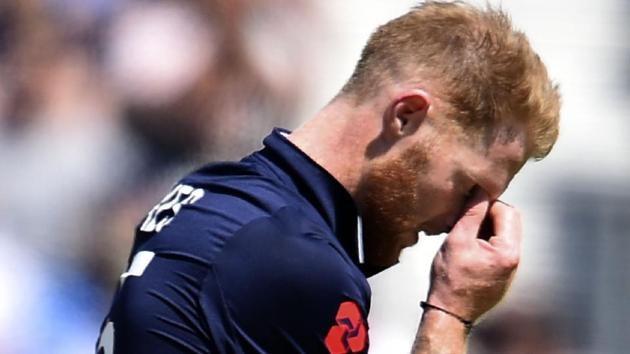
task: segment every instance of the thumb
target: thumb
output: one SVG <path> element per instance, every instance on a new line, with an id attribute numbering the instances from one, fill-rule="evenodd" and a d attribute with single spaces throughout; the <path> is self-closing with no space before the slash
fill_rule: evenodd
<path id="1" fill-rule="evenodd" d="M 454 226 L 449 235 L 450 238 L 459 239 L 476 239 L 483 221 L 487 214 L 490 203 L 488 195 L 483 189 L 478 187 L 475 190 L 472 196 L 464 208 L 464 212 L 463 214 Z"/>

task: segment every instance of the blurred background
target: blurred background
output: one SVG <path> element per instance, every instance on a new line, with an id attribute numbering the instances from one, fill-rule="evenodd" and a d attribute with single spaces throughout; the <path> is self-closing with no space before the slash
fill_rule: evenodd
<path id="1" fill-rule="evenodd" d="M 350 75 L 364 43 L 376 26 L 407 11 L 416 2 L 407 0 L 168 0 L 24 0 L 0 2 L 0 251 L 0 353 L 91 353 L 120 274 L 124 271 L 136 224 L 181 175 L 208 161 L 236 159 L 260 147 L 262 138 L 275 126 L 295 128 L 329 101 Z M 503 0 L 502 7 L 512 15 L 515 26 L 525 31 L 561 88 L 563 104 L 560 140 L 549 158 L 525 167 L 503 199 L 521 208 L 526 228 L 522 264 L 510 295 L 474 331 L 470 353 L 627 353 L 630 346 L 630 272 L 630 134 L 630 42 L 627 22 L 630 17 L 630 2 L 621 0 L 577 1 Z M 421 313 L 418 303 L 426 294 L 430 261 L 444 236 L 426 238 L 404 253 L 400 264 L 372 278 L 373 302 L 370 318 L 371 353 L 402 353 L 410 350 Z"/>

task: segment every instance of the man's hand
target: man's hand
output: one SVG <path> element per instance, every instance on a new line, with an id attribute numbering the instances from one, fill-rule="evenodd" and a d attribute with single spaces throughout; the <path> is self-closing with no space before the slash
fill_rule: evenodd
<path id="1" fill-rule="evenodd" d="M 516 209 L 500 201 L 491 203 L 483 190 L 478 189 L 467 205 L 465 213 L 451 231 L 434 259 L 431 272 L 431 285 L 427 302 L 431 304 L 443 308 L 468 320 L 474 321 L 498 303 L 507 291 L 519 262 L 521 237 L 522 236 L 520 215 Z M 426 308 L 420 328 L 415 347 L 416 352 L 427 353 L 437 352 L 452 353 L 463 353 L 465 349 L 465 326 L 453 317 L 434 309 Z M 478 237 L 484 218 L 488 218 L 493 233 L 483 238 Z"/>
<path id="2" fill-rule="evenodd" d="M 486 195 L 481 189 L 477 189 L 462 217 L 453 228 L 434 260 L 431 272 L 431 285 L 428 302 L 434 305 L 442 307 L 469 320 L 474 321 L 498 303 L 507 291 L 519 262 L 521 237 L 522 233 L 520 216 L 516 209 L 500 201 L 490 204 Z M 494 232 L 487 241 L 478 237 L 481 225 L 485 217 L 489 218 Z"/>

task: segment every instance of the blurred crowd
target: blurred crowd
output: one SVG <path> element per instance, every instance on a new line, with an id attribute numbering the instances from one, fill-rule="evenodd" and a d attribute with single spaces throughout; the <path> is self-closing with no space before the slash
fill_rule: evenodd
<path id="1" fill-rule="evenodd" d="M 260 139 L 275 126 L 290 126 L 301 100 L 308 58 L 308 35 L 317 16 L 307 1 L 283 0 L 228 0 L 136 1 L 127 0 L 24 0 L 0 2 L 0 247 L 4 256 L 0 273 L 0 353 L 41 353 L 44 345 L 47 353 L 86 353 L 93 348 L 100 323 L 108 307 L 120 273 L 124 270 L 136 223 L 180 175 L 207 161 L 237 158 L 259 147 Z"/>
<path id="2" fill-rule="evenodd" d="M 325 48 L 321 44 L 329 22 L 324 8 L 347 11 L 336 15 L 354 29 L 366 15 L 405 1 L 223 0 L 0 0 L 0 252 L 0 354 L 73 354 L 93 352 L 101 321 L 108 310 L 120 274 L 124 271 L 136 224 L 183 174 L 209 161 L 236 159 L 260 147 L 261 139 L 275 126 L 293 128 L 300 120 L 303 106 L 313 102 L 312 81 L 331 81 L 312 70 Z M 541 224 L 540 249 L 526 253 L 534 261 L 547 254 L 551 265 L 541 264 L 529 278 L 537 287 L 514 290 L 529 300 L 528 305 L 504 306 L 475 329 L 470 352 L 479 354 L 584 353 L 598 343 L 609 353 L 627 353 L 628 306 L 623 294 L 627 294 L 627 237 L 630 197 L 625 179 L 610 192 L 604 191 L 603 182 L 578 184 L 577 176 L 556 160 L 552 164 L 572 182 L 552 185 L 542 203 L 531 197 L 531 211 L 539 213 L 531 228 Z M 389 345 L 397 340 L 407 349 L 412 336 L 399 341 L 386 333 L 399 332 L 400 313 L 410 313 L 412 332 L 420 317 L 408 307 L 394 312 L 400 293 L 393 291 L 414 283 L 409 270 L 392 286 L 385 280 L 369 280 L 392 298 L 371 308 L 375 321 L 387 322 L 390 330 L 370 334 L 381 353 L 390 353 Z M 590 73 L 579 69 L 579 75 L 566 76 L 565 92 L 605 92 L 567 79 Z M 565 109 L 579 118 L 584 103 L 567 93 Z M 576 46 L 581 56 L 601 51 L 599 47 Z M 523 12 L 531 7 L 533 20 L 541 19 L 537 5 L 523 5 Z M 571 47 L 558 47 L 556 59 L 571 54 Z M 328 61 L 340 60 L 342 53 L 326 53 Z M 572 137 L 580 148 L 585 137 Z M 542 189 L 537 184 L 530 195 L 536 196 Z M 425 294 L 413 292 L 413 303 Z M 361 13 L 352 6 L 367 4 Z M 387 313 L 396 313 L 391 320 L 384 320 Z M 551 29 L 563 28 L 553 20 Z M 614 117 L 597 111 L 598 117 Z M 560 138 L 570 142 L 570 133 Z"/>

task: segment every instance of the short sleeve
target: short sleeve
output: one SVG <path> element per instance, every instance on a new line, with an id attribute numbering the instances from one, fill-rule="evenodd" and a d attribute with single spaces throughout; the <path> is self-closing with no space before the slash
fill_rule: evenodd
<path id="1" fill-rule="evenodd" d="M 271 217 L 258 219 L 246 225 L 231 238 L 215 261 L 205 282 L 201 297 L 201 302 L 218 352 L 272 353 L 325 353 L 368 352 L 368 326 L 366 320 L 369 308 L 369 285 L 327 235 L 323 235 L 297 212 L 290 209 Z"/>

